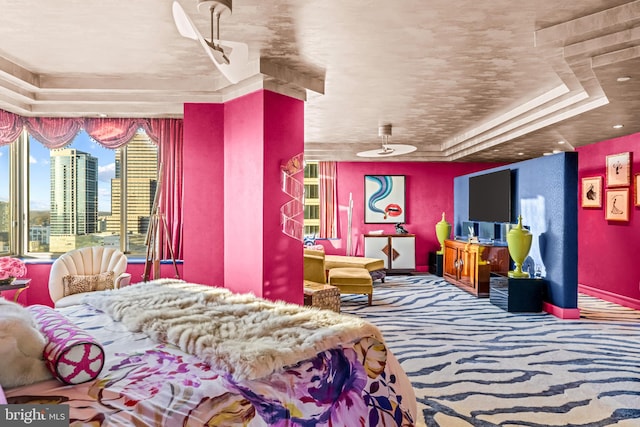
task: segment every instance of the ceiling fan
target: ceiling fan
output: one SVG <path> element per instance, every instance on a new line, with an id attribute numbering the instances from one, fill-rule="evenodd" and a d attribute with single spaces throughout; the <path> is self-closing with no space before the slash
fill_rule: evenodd
<path id="1" fill-rule="evenodd" d="M 400 144 L 390 144 L 389 139 L 392 134 L 392 125 L 387 123 L 388 124 L 383 124 L 378 127 L 378 136 L 381 137 L 382 143 L 381 149 L 377 149 L 359 152 L 356 155 L 360 157 L 388 157 L 401 155 L 410 153 L 417 150 L 417 147 L 412 145 Z"/>
<path id="2" fill-rule="evenodd" d="M 232 0 L 199 0 L 198 11 L 207 10 L 210 14 L 210 23 L 211 29 L 210 40 L 205 40 L 178 1 L 174 0 L 172 8 L 174 21 L 179 33 L 184 37 L 199 41 L 206 53 L 229 82 L 234 84 L 248 77 L 248 45 L 244 43 L 224 40 L 220 40 L 220 18 L 231 14 L 232 8 Z"/>

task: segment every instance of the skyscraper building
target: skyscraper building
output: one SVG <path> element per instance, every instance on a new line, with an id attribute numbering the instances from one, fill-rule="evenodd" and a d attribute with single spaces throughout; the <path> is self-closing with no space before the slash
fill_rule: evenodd
<path id="1" fill-rule="evenodd" d="M 111 216 L 107 217 L 107 232 L 119 233 L 121 220 L 122 192 L 122 179 L 126 175 L 126 231 L 129 246 L 128 251 L 133 252 L 144 252 L 146 234 L 149 223 L 157 185 L 158 161 L 158 153 L 157 146 L 151 142 L 145 133 L 138 132 L 126 146 L 126 149 L 118 149 L 115 156 L 115 177 L 111 183 Z M 126 170 L 122 169 L 126 163 Z M 122 160 L 126 157 L 126 162 Z"/>
<path id="2" fill-rule="evenodd" d="M 51 150 L 50 164 L 51 182 L 51 204 L 50 221 L 51 227 L 50 236 L 79 235 L 87 235 L 98 231 L 98 159 L 90 154 L 74 149 Z"/>

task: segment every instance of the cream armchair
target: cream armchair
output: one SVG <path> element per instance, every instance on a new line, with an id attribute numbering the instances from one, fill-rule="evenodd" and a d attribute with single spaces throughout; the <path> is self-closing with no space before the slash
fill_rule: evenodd
<path id="1" fill-rule="evenodd" d="M 127 265 L 127 258 L 122 252 L 114 248 L 95 246 L 76 249 L 68 252 L 56 259 L 52 265 L 49 278 L 49 294 L 56 308 L 80 304 L 83 296 L 89 292 L 109 288 L 112 280 L 114 289 L 126 286 L 130 283 L 131 275 L 125 272 Z"/>

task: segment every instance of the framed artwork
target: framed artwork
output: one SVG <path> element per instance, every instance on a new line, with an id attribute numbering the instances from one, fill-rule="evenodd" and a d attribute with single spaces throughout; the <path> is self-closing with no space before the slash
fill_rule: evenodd
<path id="1" fill-rule="evenodd" d="M 606 189 L 606 209 L 605 216 L 606 220 L 617 221 L 629 221 L 629 191 L 628 187 L 623 189 Z"/>
<path id="2" fill-rule="evenodd" d="M 630 159 L 630 152 L 620 153 L 606 156 L 606 181 L 607 187 L 626 186 L 630 186 L 630 170 L 631 166 Z"/>
<path id="3" fill-rule="evenodd" d="M 602 177 L 599 176 L 595 177 L 588 177 L 582 178 L 582 182 L 581 189 L 582 187 L 581 207 L 595 207 L 599 208 L 602 207 Z"/>
<path id="4" fill-rule="evenodd" d="M 406 214 L 405 203 L 405 175 L 365 175 L 364 189 L 365 203 L 365 223 L 404 223 Z"/>
<path id="5" fill-rule="evenodd" d="M 639 189 L 640 183 L 640 174 L 636 174 L 635 177 L 634 187 L 635 189 L 635 206 L 640 206 L 640 187 Z"/>

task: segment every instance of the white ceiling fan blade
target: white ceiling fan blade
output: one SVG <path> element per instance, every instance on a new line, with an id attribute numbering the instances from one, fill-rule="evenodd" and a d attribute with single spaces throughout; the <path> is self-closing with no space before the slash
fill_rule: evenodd
<path id="1" fill-rule="evenodd" d="M 248 51 L 248 45 L 245 43 L 223 40 L 214 40 L 223 48 L 225 55 L 229 58 L 229 63 L 216 61 L 216 64 L 220 70 L 227 78 L 230 82 L 235 83 L 247 77 L 247 67 L 249 58 Z"/>
<path id="2" fill-rule="evenodd" d="M 176 1 L 174 1 L 172 7 L 174 21 L 179 33 L 184 37 L 196 40 L 198 39 L 199 34 L 195 26 L 186 13 L 180 4 Z"/>
<path id="3" fill-rule="evenodd" d="M 234 84 L 247 77 L 248 51 L 248 45 L 244 43 L 221 40 L 214 40 L 213 42 L 221 47 L 229 60 L 229 65 L 222 57 L 222 53 L 218 52 L 211 48 L 207 42 L 197 29 L 180 4 L 175 0 L 172 7 L 175 24 L 180 34 L 185 37 L 198 40 L 205 51 L 225 78 Z"/>

